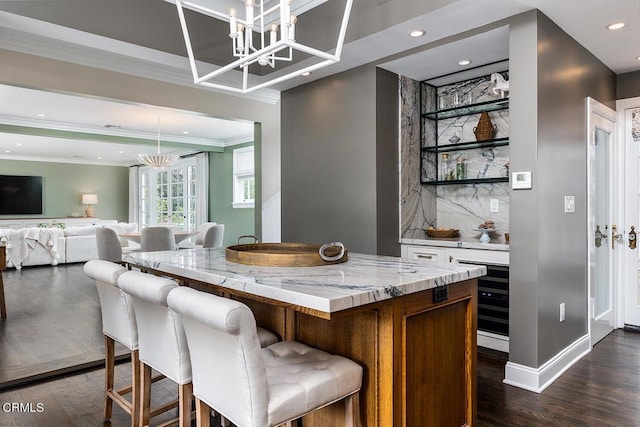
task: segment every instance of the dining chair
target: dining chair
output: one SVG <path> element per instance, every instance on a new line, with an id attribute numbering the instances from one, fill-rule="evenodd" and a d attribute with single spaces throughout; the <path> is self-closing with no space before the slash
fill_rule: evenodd
<path id="1" fill-rule="evenodd" d="M 346 405 L 345 418 L 346 426 L 359 426 L 359 392 L 362 382 L 363 369 L 360 365 L 349 359 L 322 351 L 296 341 L 282 341 L 261 349 L 257 336 L 255 319 L 250 309 L 244 303 L 183 287 L 171 290 L 168 296 L 169 307 L 181 315 L 191 356 L 193 379 L 193 392 L 196 399 L 196 418 L 198 427 L 209 427 L 209 409 L 215 410 L 239 427 L 255 427 L 276 426 L 292 421 L 329 404 L 344 400 Z"/>
<path id="2" fill-rule="evenodd" d="M 140 238 L 141 251 L 143 252 L 160 251 L 175 250 L 176 246 L 173 231 L 170 227 L 157 226 L 148 227 L 142 228 Z"/>
<path id="3" fill-rule="evenodd" d="M 197 228 L 197 232 L 198 232 L 195 237 L 195 244 L 198 245 L 202 245 L 204 244 L 205 236 L 208 230 L 213 226 L 217 225 L 217 223 L 215 222 L 207 222 L 200 224 Z"/>
<path id="4" fill-rule="evenodd" d="M 221 247 L 223 246 L 224 228 L 224 224 L 216 224 L 209 227 L 206 233 L 203 243 L 203 248 L 210 248 Z"/>
<path id="5" fill-rule="evenodd" d="M 95 281 L 100 303 L 103 329 L 103 334 L 105 338 L 105 399 L 104 418 L 106 422 L 112 417 L 113 401 L 131 416 L 131 427 L 139 426 L 140 412 L 139 396 L 140 390 L 140 367 L 138 355 L 138 335 L 135 314 L 131 298 L 117 287 L 117 279 L 128 270 L 121 265 L 106 260 L 91 260 L 84 264 L 84 273 Z M 131 353 L 132 384 L 119 390 L 114 390 L 115 358 L 115 342 L 122 343 Z M 131 393 L 131 399 L 127 400 L 124 395 Z"/>
<path id="6" fill-rule="evenodd" d="M 98 256 L 98 260 L 104 260 L 118 263 L 122 262 L 122 256 L 123 252 L 120 240 L 115 230 L 105 227 L 96 228 L 96 240 Z"/>
<path id="7" fill-rule="evenodd" d="M 120 289 L 130 296 L 133 303 L 138 331 L 139 354 L 141 377 L 141 393 L 140 426 L 147 426 L 152 417 L 175 406 L 175 401 L 164 405 L 155 411 L 151 411 L 150 403 L 151 398 L 152 368 L 178 384 L 178 400 L 177 405 L 179 410 L 178 425 L 182 427 L 191 427 L 191 409 L 192 401 L 191 366 L 188 347 L 181 319 L 167 306 L 167 294 L 179 285 L 170 279 L 136 271 L 129 271 L 119 276 L 117 283 Z"/>

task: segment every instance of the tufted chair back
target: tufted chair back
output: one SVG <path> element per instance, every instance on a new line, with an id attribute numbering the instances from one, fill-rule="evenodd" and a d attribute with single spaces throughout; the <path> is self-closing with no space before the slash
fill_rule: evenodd
<path id="1" fill-rule="evenodd" d="M 104 335 L 108 336 L 125 346 L 130 350 L 136 350 L 138 346 L 138 338 L 135 314 L 131 298 L 117 287 L 117 279 L 128 270 L 121 265 L 103 260 L 91 260 L 84 264 L 84 273 L 95 280 L 100 302 Z"/>
<path id="2" fill-rule="evenodd" d="M 262 427 L 268 425 L 268 384 L 254 317 L 249 308 L 240 302 L 197 291 L 189 288 L 179 287 L 169 292 L 168 303 L 170 308 L 181 315 L 186 333 L 192 362 L 194 395 L 237 425 L 244 427 Z"/>
<path id="3" fill-rule="evenodd" d="M 139 359 L 179 384 L 186 384 L 191 382 L 191 366 L 189 352 L 181 318 L 167 306 L 167 297 L 170 291 L 178 287 L 175 281 L 136 271 L 127 271 L 118 278 L 118 285 L 120 289 L 130 296 L 135 310 L 139 340 Z"/>

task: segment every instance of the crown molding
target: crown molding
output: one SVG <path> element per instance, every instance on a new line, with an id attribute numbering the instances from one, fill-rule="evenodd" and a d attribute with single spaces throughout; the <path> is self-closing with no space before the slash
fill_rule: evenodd
<path id="1" fill-rule="evenodd" d="M 77 64 L 136 76 L 199 89 L 276 105 L 280 98 L 280 92 L 273 89 L 264 89 L 247 94 L 234 93 L 214 88 L 196 86 L 193 82 L 188 60 L 180 56 L 65 27 L 6 12 L 0 10 L 0 48 Z M 210 68 L 212 65 L 202 63 L 202 68 Z"/>

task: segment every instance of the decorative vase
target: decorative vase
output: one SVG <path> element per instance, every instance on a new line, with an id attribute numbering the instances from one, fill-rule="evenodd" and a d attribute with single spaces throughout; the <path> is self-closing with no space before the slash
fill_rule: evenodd
<path id="1" fill-rule="evenodd" d="M 481 141 L 493 139 L 497 131 L 497 125 L 492 124 L 489 116 L 487 112 L 483 112 L 477 125 L 473 130 L 477 141 Z"/>

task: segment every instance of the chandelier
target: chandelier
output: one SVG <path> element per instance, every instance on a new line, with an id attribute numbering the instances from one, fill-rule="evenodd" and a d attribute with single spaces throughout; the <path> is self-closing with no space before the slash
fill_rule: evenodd
<path id="1" fill-rule="evenodd" d="M 224 2 L 229 8 L 224 13 L 201 4 L 208 0 L 175 0 L 193 77 L 195 84 L 244 93 L 267 87 L 335 63 L 339 62 L 353 0 L 346 0 L 345 6 L 334 52 L 330 53 L 300 43 L 296 41 L 298 15 L 328 0 L 294 0 L 278 0 L 233 0 Z M 184 8 L 228 22 L 229 28 L 229 47 L 232 51 L 234 58 L 232 62 L 204 75 L 199 74 L 184 13 Z M 314 60 L 307 60 L 295 71 L 282 73 L 272 72 L 273 77 L 261 78 L 249 74 L 249 66 L 256 63 L 263 67 L 275 68 L 278 62 L 293 62 L 293 54 L 296 50 L 310 55 Z M 241 70 L 242 79 L 233 85 L 228 80 L 220 77 L 231 70 Z"/>
<path id="2" fill-rule="evenodd" d="M 177 160 L 178 156 L 175 155 L 163 154 L 160 153 L 160 119 L 158 116 L 157 121 L 157 153 L 142 153 L 138 154 L 138 160 L 146 165 L 157 169 L 161 169 L 172 164 Z"/>

